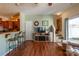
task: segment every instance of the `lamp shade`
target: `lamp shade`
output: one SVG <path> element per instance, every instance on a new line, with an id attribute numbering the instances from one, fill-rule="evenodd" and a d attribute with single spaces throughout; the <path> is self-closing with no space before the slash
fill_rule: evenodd
<path id="1" fill-rule="evenodd" d="M 49 28 L 49 32 L 53 32 L 53 27 L 52 24 Z"/>

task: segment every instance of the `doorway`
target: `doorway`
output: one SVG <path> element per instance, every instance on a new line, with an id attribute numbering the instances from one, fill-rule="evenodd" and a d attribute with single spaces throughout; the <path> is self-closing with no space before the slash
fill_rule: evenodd
<path id="1" fill-rule="evenodd" d="M 32 21 L 27 21 L 26 26 L 26 40 L 32 40 L 32 29 L 33 31 Z"/>

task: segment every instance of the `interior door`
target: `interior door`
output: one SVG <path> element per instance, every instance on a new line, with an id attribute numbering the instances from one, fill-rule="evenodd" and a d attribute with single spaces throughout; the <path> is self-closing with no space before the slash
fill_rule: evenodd
<path id="1" fill-rule="evenodd" d="M 32 40 L 32 29 L 33 31 L 32 21 L 27 21 L 26 26 L 26 40 Z"/>

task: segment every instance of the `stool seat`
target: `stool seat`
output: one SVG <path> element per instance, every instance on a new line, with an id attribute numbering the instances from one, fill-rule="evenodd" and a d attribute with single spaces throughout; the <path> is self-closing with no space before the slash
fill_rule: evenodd
<path id="1" fill-rule="evenodd" d="M 9 41 L 15 41 L 15 39 L 14 38 L 10 38 L 10 39 L 7 40 Z"/>

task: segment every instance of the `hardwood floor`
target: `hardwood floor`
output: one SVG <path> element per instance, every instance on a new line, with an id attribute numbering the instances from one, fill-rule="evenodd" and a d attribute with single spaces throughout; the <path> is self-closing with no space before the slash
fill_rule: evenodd
<path id="1" fill-rule="evenodd" d="M 22 46 L 14 50 L 7 54 L 7 56 L 66 56 L 66 52 L 61 48 L 63 47 L 58 46 L 57 43 L 45 42 L 35 42 L 31 41 L 27 41 L 23 44 L 22 45 Z"/>

